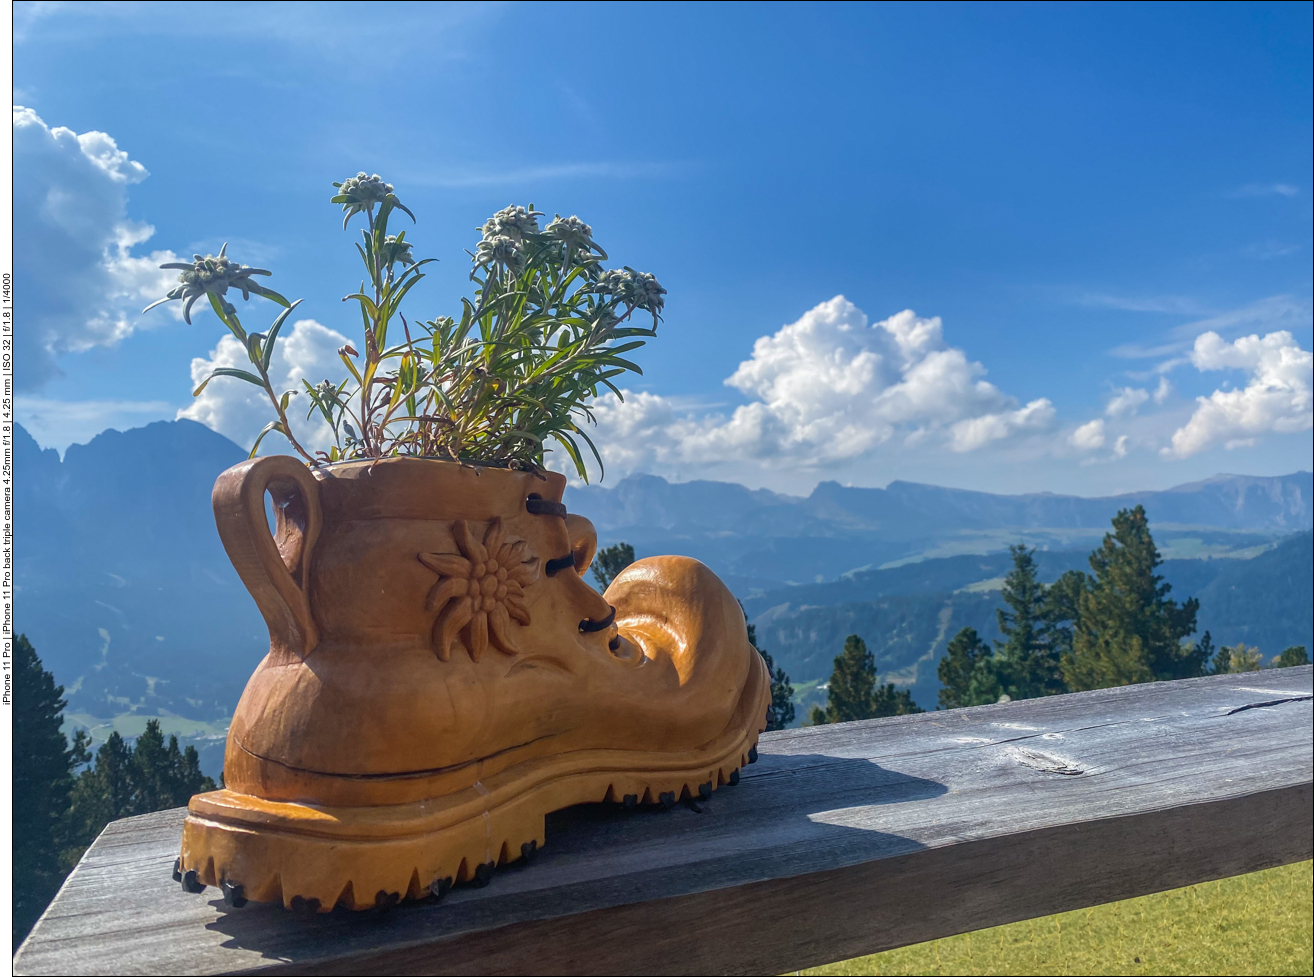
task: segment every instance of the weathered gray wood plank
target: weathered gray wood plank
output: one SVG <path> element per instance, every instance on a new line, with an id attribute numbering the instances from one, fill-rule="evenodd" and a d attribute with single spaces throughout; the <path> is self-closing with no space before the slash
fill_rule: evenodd
<path id="1" fill-rule="evenodd" d="M 215 890 L 187 896 L 168 877 L 179 839 L 181 810 L 114 822 L 89 851 L 14 959 L 16 974 L 384 973 L 775 973 L 961 932 L 1306 859 L 1314 846 L 1314 669 L 1306 667 L 1117 689 L 986 707 L 769 734 L 738 787 L 720 790 L 702 811 L 624 813 L 600 806 L 573 809 L 551 818 L 547 846 L 531 866 L 500 871 L 486 889 L 459 889 L 438 905 L 403 907 L 385 915 L 339 913 L 310 919 L 267 906 L 226 912 Z"/>

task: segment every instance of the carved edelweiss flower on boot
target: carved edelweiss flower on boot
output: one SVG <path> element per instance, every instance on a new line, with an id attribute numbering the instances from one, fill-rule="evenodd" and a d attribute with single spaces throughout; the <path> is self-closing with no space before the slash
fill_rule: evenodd
<path id="1" fill-rule="evenodd" d="M 524 598 L 524 589 L 539 578 L 540 560 L 529 555 L 525 540 L 507 542 L 501 518 L 495 518 L 490 523 L 481 543 L 473 537 L 465 519 L 452 523 L 452 532 L 461 554 L 420 553 L 417 558 L 427 567 L 439 575 L 439 581 L 429 590 L 425 609 L 439 612 L 432 631 L 434 652 L 441 661 L 449 661 L 452 641 L 459 635 L 472 659 L 477 663 L 490 643 L 509 656 L 518 654 L 512 623 L 530 625 L 530 617 Z"/>

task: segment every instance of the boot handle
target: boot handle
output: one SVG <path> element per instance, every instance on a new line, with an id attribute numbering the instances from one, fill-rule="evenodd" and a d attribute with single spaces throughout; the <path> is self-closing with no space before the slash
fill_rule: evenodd
<path id="1" fill-rule="evenodd" d="M 226 552 L 265 619 L 271 636 L 271 653 L 305 658 L 317 645 L 319 637 L 308 596 L 311 555 L 323 522 L 317 482 L 306 466 L 291 456 L 266 456 L 241 463 L 223 472 L 215 483 L 212 498 L 217 527 Z M 266 491 L 272 496 L 276 517 L 275 535 L 269 533 L 264 499 Z"/>

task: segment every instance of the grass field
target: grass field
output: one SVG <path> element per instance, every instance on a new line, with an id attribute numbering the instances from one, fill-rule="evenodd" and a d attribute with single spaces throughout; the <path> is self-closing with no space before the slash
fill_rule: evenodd
<path id="1" fill-rule="evenodd" d="M 170 715 L 151 715 L 135 713 L 124 713 L 109 719 L 92 716 L 86 713 L 65 714 L 62 730 L 70 741 L 78 728 L 86 730 L 91 737 L 93 751 L 105 742 L 114 730 L 127 739 L 139 736 L 144 732 L 147 722 L 152 719 L 159 720 L 163 736 L 177 735 L 180 741 L 215 739 L 222 741 L 226 738 L 229 721 L 207 722 Z"/>
<path id="2" fill-rule="evenodd" d="M 1314 935 L 1313 862 L 1306 862 L 1095 907 L 987 929 L 803 971 L 810 975 L 1310 975 L 1314 967 L 1311 946 Z"/>

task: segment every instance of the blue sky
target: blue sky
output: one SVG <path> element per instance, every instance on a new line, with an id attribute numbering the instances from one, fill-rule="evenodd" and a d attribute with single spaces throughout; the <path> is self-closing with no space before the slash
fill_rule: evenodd
<path id="1" fill-rule="evenodd" d="M 420 218 L 410 237 L 439 264 L 414 295 L 410 313 L 425 319 L 457 309 L 480 222 L 511 201 L 585 218 L 616 262 L 655 273 L 669 291 L 665 322 L 626 405 L 601 411 L 611 481 L 627 471 L 728 479 L 802 493 L 822 478 L 875 486 L 900 478 L 995 490 L 1096 493 L 1176 484 L 1222 471 L 1273 474 L 1311 467 L 1311 9 L 1308 4 L 998 5 L 39 4 L 15 4 L 16 181 L 17 288 L 35 314 L 19 348 L 20 417 L 43 443 L 62 447 L 107 426 L 130 427 L 183 410 L 247 443 L 262 419 L 231 389 L 191 403 L 192 358 L 220 362 L 220 327 L 208 312 L 187 327 L 163 309 L 136 315 L 160 280 L 147 256 L 218 250 L 276 272 L 270 284 L 303 303 L 302 360 L 285 364 L 289 376 L 324 365 L 335 334 L 355 335 L 348 308 L 339 302 L 360 277 L 328 185 L 360 170 L 382 174 Z M 245 318 L 273 317 L 256 299 Z"/>

